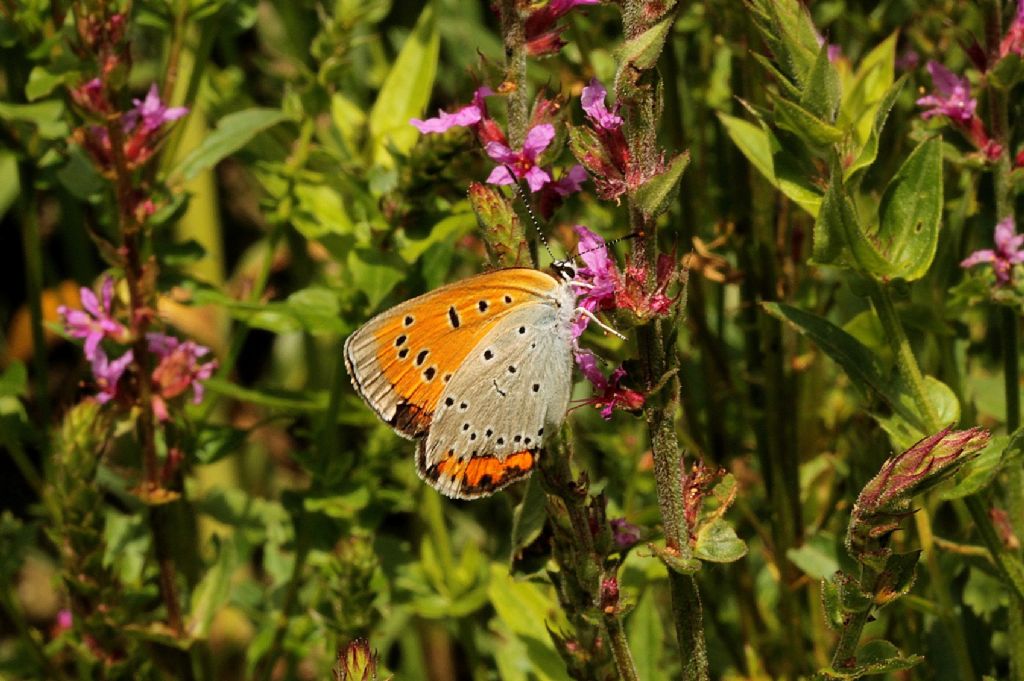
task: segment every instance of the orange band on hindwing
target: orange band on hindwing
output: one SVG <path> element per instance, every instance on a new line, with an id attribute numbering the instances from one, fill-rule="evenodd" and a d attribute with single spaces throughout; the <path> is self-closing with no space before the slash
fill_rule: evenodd
<path id="1" fill-rule="evenodd" d="M 452 452 L 434 466 L 426 467 L 421 455 L 417 461 L 421 475 L 436 488 L 457 498 L 473 498 L 489 494 L 529 475 L 532 471 L 539 455 L 539 450 L 522 450 L 511 454 L 502 459 L 492 456 L 461 457 Z"/>

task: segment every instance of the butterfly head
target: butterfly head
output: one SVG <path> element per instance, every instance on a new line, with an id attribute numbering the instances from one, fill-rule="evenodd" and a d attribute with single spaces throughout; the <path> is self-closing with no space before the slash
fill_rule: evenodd
<path id="1" fill-rule="evenodd" d="M 565 281 L 569 282 L 574 280 L 576 276 L 577 270 L 575 266 L 571 260 L 557 260 L 552 263 L 551 268 L 556 275 Z"/>

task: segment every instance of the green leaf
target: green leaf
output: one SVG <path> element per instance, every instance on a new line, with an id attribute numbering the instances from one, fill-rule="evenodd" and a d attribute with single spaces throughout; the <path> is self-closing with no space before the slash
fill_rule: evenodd
<path id="1" fill-rule="evenodd" d="M 369 503 L 371 498 L 370 491 L 365 485 L 360 484 L 346 491 L 333 493 L 327 496 L 307 497 L 303 500 L 304 507 L 308 512 L 321 513 L 331 518 L 342 520 L 350 520 L 360 511 L 364 509 Z"/>
<path id="2" fill-rule="evenodd" d="M 872 417 L 879 423 L 889 436 L 897 450 L 907 449 L 922 438 L 930 434 L 924 428 L 917 410 L 917 405 L 909 386 L 904 385 L 901 380 L 895 379 L 892 388 L 899 406 L 892 415 L 882 415 L 872 412 Z M 955 393 L 945 384 L 931 376 L 925 376 L 925 395 L 934 406 L 940 423 L 956 423 L 960 417 L 960 405 Z"/>
<path id="3" fill-rule="evenodd" d="M 23 362 L 17 361 L 12 361 L 0 374 L 0 397 L 20 397 L 25 395 L 27 391 L 27 370 Z"/>
<path id="4" fill-rule="evenodd" d="M 797 0 L 751 0 L 750 5 L 755 20 L 760 31 L 782 71 L 803 88 L 821 47 L 819 43 L 820 37 L 806 8 Z"/>
<path id="5" fill-rule="evenodd" d="M 408 264 L 413 264 L 433 245 L 440 242 L 456 242 L 458 238 L 471 231 L 476 225 L 476 217 L 474 213 L 467 212 L 451 214 L 434 225 L 422 236 L 413 236 L 408 233 L 408 229 L 404 229 L 395 234 L 395 241 L 399 257 Z"/>
<path id="6" fill-rule="evenodd" d="M 36 127 L 39 135 L 45 139 L 56 139 L 66 137 L 69 133 L 68 124 L 63 120 L 65 109 L 62 101 L 54 99 L 27 104 L 17 104 L 0 102 L 0 120 L 15 123 L 28 123 Z"/>
<path id="7" fill-rule="evenodd" d="M 889 114 L 908 77 L 906 73 L 891 86 L 875 109 L 873 120 L 865 141 L 857 156 L 849 165 L 844 168 L 843 175 L 845 181 L 852 182 L 858 173 L 872 165 L 876 159 L 882 131 Z"/>
<path id="8" fill-rule="evenodd" d="M 886 271 L 876 273 L 891 278 L 901 277 L 909 281 L 921 278 L 931 266 L 936 252 L 943 204 L 942 139 L 935 137 L 921 143 L 910 155 L 890 182 L 882 196 L 879 214 L 880 224 L 875 241 L 890 264 Z"/>
<path id="9" fill-rule="evenodd" d="M 20 179 L 17 160 L 14 154 L 4 151 L 0 151 L 0 220 L 5 215 L 20 194 Z"/>
<path id="10" fill-rule="evenodd" d="M 348 256 L 347 262 L 355 288 L 366 295 L 370 303 L 370 309 L 375 310 L 397 284 L 406 277 L 406 264 L 396 255 L 366 248 L 352 249 Z"/>
<path id="11" fill-rule="evenodd" d="M 327 406 L 327 396 L 325 392 L 314 393 L 291 391 L 279 389 L 247 389 L 220 378 L 211 378 L 203 382 L 204 386 L 211 392 L 245 402 L 265 407 L 275 410 L 289 412 L 323 412 Z"/>
<path id="12" fill-rule="evenodd" d="M 340 235 L 352 234 L 353 224 L 343 196 L 335 187 L 324 184 L 303 183 L 294 186 L 296 205 L 291 217 L 291 222 L 297 231 L 308 239 L 319 239 L 331 234 Z"/>
<path id="13" fill-rule="evenodd" d="M 224 540 L 214 535 L 213 543 L 217 556 L 216 560 L 203 574 L 190 597 L 190 609 L 188 615 L 188 632 L 192 638 L 201 639 L 206 638 L 211 623 L 218 612 L 226 605 L 231 592 L 231 579 L 240 561 L 239 551 L 233 539 Z"/>
<path id="14" fill-rule="evenodd" d="M 1004 90 L 1009 91 L 1018 83 L 1024 79 L 1024 59 L 1018 54 L 1011 52 L 1002 58 L 988 71 L 986 75 L 989 81 L 998 87 Z"/>
<path id="15" fill-rule="evenodd" d="M 633 196 L 634 201 L 648 218 L 655 218 L 669 208 L 671 201 L 677 196 L 680 179 L 690 160 L 690 155 L 688 151 L 674 157 L 664 172 L 651 178 L 636 190 Z"/>
<path id="16" fill-rule="evenodd" d="M 774 121 L 781 128 L 790 131 L 813 148 L 824 147 L 834 144 L 843 139 L 845 132 L 821 119 L 799 105 L 777 96 L 774 100 Z"/>
<path id="17" fill-rule="evenodd" d="M 539 475 L 534 475 L 528 479 L 523 499 L 516 507 L 513 517 L 510 564 L 513 574 L 537 572 L 543 565 L 524 564 L 524 550 L 532 544 L 541 535 L 547 518 L 545 497 Z M 549 557 L 545 551 L 540 560 L 546 563 Z"/>
<path id="18" fill-rule="evenodd" d="M 98 194 L 107 187 L 107 182 L 97 170 L 82 148 L 76 146 L 69 149 L 67 162 L 56 171 L 57 178 L 61 183 L 72 195 L 81 200 L 87 201 Z"/>
<path id="19" fill-rule="evenodd" d="M 810 181 L 797 162 L 785 152 L 773 134 L 766 129 L 723 113 L 718 113 L 719 118 L 733 142 L 756 169 L 775 187 L 813 216 L 818 216 L 822 195 Z"/>
<path id="20" fill-rule="evenodd" d="M 821 596 L 823 608 L 825 614 L 826 622 L 832 629 L 837 630 L 841 627 L 844 621 L 844 612 L 841 595 L 841 574 L 835 573 L 830 577 L 821 581 Z"/>
<path id="21" fill-rule="evenodd" d="M 371 139 L 371 161 L 377 165 L 390 166 L 394 164 L 391 148 L 400 153 L 406 153 L 417 141 L 419 132 L 409 123 L 410 119 L 422 114 L 429 102 L 435 79 L 440 49 L 440 41 L 432 3 L 428 3 L 404 44 L 385 80 L 370 112 L 369 127 Z"/>
<path id="22" fill-rule="evenodd" d="M 36 101 L 52 93 L 54 89 L 64 84 L 69 74 L 70 73 L 54 73 L 42 66 L 36 65 L 30 72 L 25 88 L 26 99 L 30 102 Z"/>
<path id="23" fill-rule="evenodd" d="M 747 546 L 742 540 L 738 538 L 732 526 L 722 518 L 717 518 L 699 529 L 694 550 L 694 557 L 700 560 L 721 563 L 735 562 L 747 554 Z"/>
<path id="24" fill-rule="evenodd" d="M 799 547 L 790 548 L 787 552 L 787 558 L 810 578 L 817 580 L 826 580 L 832 577 L 840 568 L 836 554 L 836 538 L 830 534 L 824 533 L 818 533 L 807 540 L 804 544 Z"/>
<path id="25" fill-rule="evenodd" d="M 619 64 L 619 73 L 623 74 L 626 69 L 631 68 L 642 71 L 654 68 L 662 51 L 675 17 L 674 13 L 671 13 L 640 34 L 626 41 L 620 49 Z"/>
<path id="26" fill-rule="evenodd" d="M 547 630 L 547 625 L 560 609 L 549 587 L 542 588 L 536 584 L 512 579 L 503 566 L 492 563 L 487 593 L 501 626 L 517 639 L 522 656 L 518 662 L 540 681 L 569 681 L 564 664 L 554 648 Z M 551 624 L 558 629 L 565 629 L 564 623 L 557 621 Z"/>
<path id="27" fill-rule="evenodd" d="M 788 323 L 801 333 L 807 336 L 834 361 L 841 366 L 857 386 L 866 392 L 874 391 L 880 394 L 888 392 L 888 381 L 874 355 L 863 345 L 853 337 L 826 319 L 792 306 L 778 303 L 762 303 L 763 308 L 775 318 Z"/>
<path id="28" fill-rule="evenodd" d="M 248 432 L 227 426 L 205 425 L 198 435 L 194 453 L 198 462 L 204 464 L 211 464 L 232 453 L 239 451 L 244 445 L 248 437 Z"/>
<path id="29" fill-rule="evenodd" d="M 227 157 L 241 149 L 260 133 L 288 119 L 288 115 L 277 109 L 251 108 L 224 116 L 218 123 L 216 129 L 210 134 L 169 173 L 170 182 L 187 182 Z"/>
<path id="30" fill-rule="evenodd" d="M 843 98 L 839 118 L 841 128 L 853 131 L 857 140 L 861 143 L 865 141 L 877 116 L 880 105 L 892 89 L 895 77 L 896 46 L 898 34 L 894 32 L 862 58 L 853 77 L 853 81 Z"/>
<path id="31" fill-rule="evenodd" d="M 656 597 L 656 583 L 649 583 L 645 588 L 636 606 L 629 615 L 627 622 L 627 637 L 631 647 L 638 677 L 642 681 L 659 681 L 666 678 L 659 665 L 664 650 L 665 632 L 660 619 Z"/>
<path id="32" fill-rule="evenodd" d="M 821 671 L 826 679 L 857 679 L 865 676 L 883 674 L 906 670 L 910 669 L 920 663 L 924 658 L 918 655 L 905 656 L 890 642 L 880 639 L 871 641 L 858 648 L 855 657 L 855 663 L 848 667 L 838 669 L 831 667 Z"/>
<path id="33" fill-rule="evenodd" d="M 916 576 L 916 566 L 922 553 L 921 549 L 901 554 L 894 553 L 887 558 L 884 568 L 879 574 L 875 586 L 874 601 L 876 606 L 881 607 L 909 593 Z"/>
<path id="34" fill-rule="evenodd" d="M 1018 466 L 1024 456 L 1024 427 L 1016 431 L 1010 436 L 999 436 L 993 437 L 979 455 L 964 465 L 959 482 L 954 486 L 943 491 L 941 498 L 946 499 L 958 499 L 977 493 L 989 486 L 1000 472 L 1010 466 Z"/>
<path id="35" fill-rule="evenodd" d="M 841 93 L 838 73 L 828 56 L 828 46 L 827 42 L 822 44 L 812 68 L 807 75 L 807 80 L 799 101 L 800 106 L 815 117 L 829 124 L 834 123 L 839 108 Z"/>

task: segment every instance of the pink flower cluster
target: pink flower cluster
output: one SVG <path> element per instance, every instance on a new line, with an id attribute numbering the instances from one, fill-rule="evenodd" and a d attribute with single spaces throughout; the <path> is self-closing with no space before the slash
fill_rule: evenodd
<path id="1" fill-rule="evenodd" d="M 587 121 L 586 133 L 575 135 L 573 152 L 594 179 L 598 196 L 603 199 L 616 199 L 623 194 L 642 185 L 649 177 L 636 169 L 631 161 L 631 154 L 622 127 L 624 122 L 619 113 L 619 104 L 609 109 L 606 104 L 607 90 L 597 79 L 592 79 L 582 92 L 581 105 Z M 663 170 L 660 162 L 654 170 L 655 175 Z"/>
<path id="2" fill-rule="evenodd" d="M 61 306 L 57 310 L 64 319 L 65 330 L 71 337 L 84 340 L 83 352 L 90 365 L 97 392 L 95 398 L 101 405 L 125 396 L 127 374 L 136 358 L 134 350 L 123 348 L 133 341 L 132 332 L 113 315 L 114 278 L 107 276 L 103 280 L 99 299 L 90 288 L 82 287 L 80 293 L 83 309 L 79 310 Z M 209 349 L 192 341 L 183 341 L 167 334 L 153 332 L 146 334 L 147 350 L 157 362 L 150 376 L 152 388 L 152 408 L 159 421 L 169 420 L 168 402 L 190 390 L 194 403 L 200 403 L 204 394 L 203 381 L 209 379 L 217 365 L 216 361 L 202 361 L 210 353 Z M 105 339 L 124 350 L 112 360 L 102 344 Z"/>
<path id="3" fill-rule="evenodd" d="M 639 319 L 644 320 L 668 314 L 674 301 L 667 294 L 667 290 L 677 278 L 675 257 L 664 254 L 658 258 L 653 287 L 648 287 L 648 271 L 641 266 L 630 264 L 622 274 L 608 252 L 604 239 L 580 224 L 574 228 L 579 237 L 578 248 L 579 256 L 585 265 L 577 271 L 576 281 L 580 283 L 580 306 L 593 313 L 603 310 L 617 309 L 627 311 Z M 589 323 L 589 317 L 581 316 L 574 327 L 574 333 L 578 338 Z"/>
<path id="4" fill-rule="evenodd" d="M 443 133 L 455 127 L 468 127 L 474 132 L 489 157 L 498 164 L 491 171 L 486 181 L 491 184 L 510 185 L 524 179 L 531 192 L 540 192 L 541 213 L 549 217 L 560 200 L 580 190 L 588 178 L 584 167 L 575 165 L 565 170 L 557 180 L 553 178 L 552 172 L 541 164 L 541 157 L 549 148 L 556 136 L 555 126 L 550 122 L 556 105 L 549 100 L 541 99 L 536 107 L 532 126 L 528 129 L 521 149 L 511 148 L 505 135 L 498 124 L 488 116 L 485 98 L 494 94 L 488 86 L 477 88 L 471 103 L 450 112 L 440 111 L 437 117 L 426 119 L 411 119 L 410 123 L 424 134 Z"/>
<path id="5" fill-rule="evenodd" d="M 918 106 L 931 107 L 922 113 L 922 118 L 944 117 L 959 128 L 968 139 L 990 160 L 996 159 L 1002 152 L 1002 147 L 989 136 L 982 121 L 976 113 L 977 100 L 970 95 L 970 85 L 966 78 L 961 78 L 938 62 L 929 61 L 927 66 L 936 91 L 917 100 Z"/>
<path id="6" fill-rule="evenodd" d="M 118 116 L 118 122 L 124 137 L 121 150 L 127 169 L 132 170 L 145 164 L 153 155 L 163 137 L 163 130 L 166 125 L 186 115 L 189 109 L 183 107 L 168 107 L 161 101 L 157 86 L 154 82 L 144 99 L 133 99 L 134 107 Z M 90 154 L 102 172 L 110 173 L 114 171 L 115 158 L 109 131 L 105 125 L 94 124 L 75 130 L 75 137 Z M 118 114 L 107 96 L 104 83 L 98 77 L 70 91 L 71 97 L 86 114 L 96 118 L 106 119 Z"/>
<path id="7" fill-rule="evenodd" d="M 581 6 L 599 4 L 600 0 L 550 0 L 547 4 L 534 11 L 526 18 L 525 25 L 526 48 L 528 53 L 533 56 L 543 56 L 557 53 L 566 44 L 561 38 L 561 33 L 565 29 L 556 22 L 576 7 Z"/>
<path id="8" fill-rule="evenodd" d="M 1004 286 L 1012 284 L 1013 268 L 1016 264 L 1024 263 L 1024 234 L 1017 234 L 1012 217 L 1006 217 L 996 225 L 994 236 L 995 249 L 984 249 L 976 251 L 961 262 L 961 267 L 968 268 L 983 264 L 991 264 L 996 275 L 997 285 Z"/>
<path id="9" fill-rule="evenodd" d="M 1006 34 L 1001 42 L 999 51 L 1000 57 L 1005 57 L 1011 54 L 1015 54 L 1020 57 L 1024 58 L 1024 0 L 1018 0 L 1015 16 L 1008 29 Z"/>

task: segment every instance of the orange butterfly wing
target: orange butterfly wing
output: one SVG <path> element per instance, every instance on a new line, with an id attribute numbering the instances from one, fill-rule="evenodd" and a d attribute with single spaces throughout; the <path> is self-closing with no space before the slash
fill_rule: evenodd
<path id="1" fill-rule="evenodd" d="M 445 387 L 468 354 L 505 314 L 524 302 L 533 302 L 548 295 L 560 285 L 555 278 L 543 272 L 528 268 L 509 268 L 478 275 L 437 289 L 398 305 L 376 316 L 354 332 L 346 342 L 344 354 L 347 367 L 355 389 L 377 415 L 405 437 L 416 438 L 426 433 Z"/>

